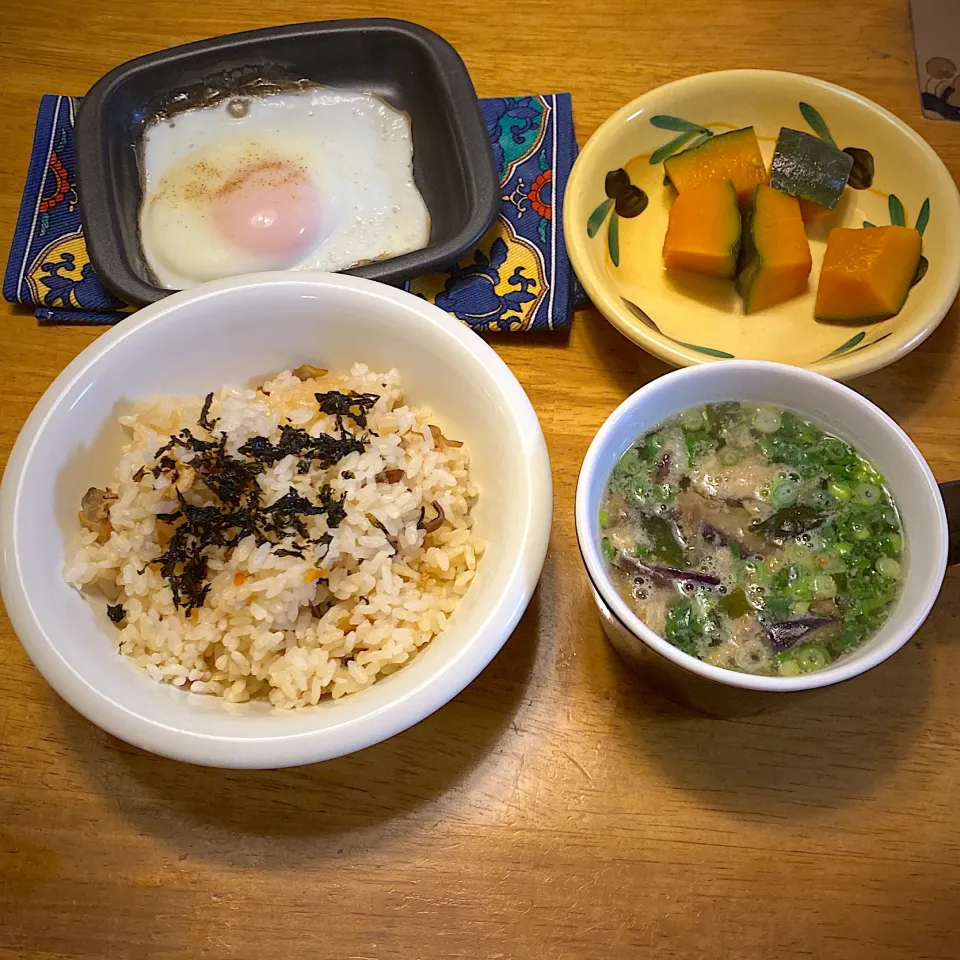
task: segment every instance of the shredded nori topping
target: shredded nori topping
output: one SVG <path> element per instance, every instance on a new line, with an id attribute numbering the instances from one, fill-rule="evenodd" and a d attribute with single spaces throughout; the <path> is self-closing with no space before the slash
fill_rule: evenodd
<path id="1" fill-rule="evenodd" d="M 325 434 L 315 437 L 311 436 L 306 430 L 288 425 L 282 425 L 280 438 L 275 445 L 262 436 L 253 437 L 240 448 L 240 453 L 265 465 L 271 465 L 292 454 L 307 461 L 317 461 L 322 468 L 329 468 L 351 452 L 364 452 L 364 441 L 344 431 L 337 437 Z"/>
<path id="2" fill-rule="evenodd" d="M 108 616 L 112 623 L 118 625 L 125 620 L 126 616 L 124 607 L 122 603 L 116 603 L 118 604 L 107 605 L 106 611 Z"/>
<path id="3" fill-rule="evenodd" d="M 173 446 L 176 441 L 172 439 L 170 443 L 163 447 L 155 453 L 155 458 L 159 458 L 156 466 L 152 468 L 151 472 L 155 478 L 159 477 L 162 473 L 176 469 L 177 464 L 173 457 L 166 455 L 162 455 Z"/>
<path id="4" fill-rule="evenodd" d="M 375 394 L 358 394 L 351 392 L 346 394 L 335 391 L 315 394 L 321 412 L 336 417 L 337 429 L 344 433 L 343 421 L 345 417 L 351 420 L 359 427 L 365 429 L 367 425 L 367 415 L 380 397 Z"/>
<path id="5" fill-rule="evenodd" d="M 339 526 L 346 517 L 345 494 L 337 498 L 328 484 L 321 486 L 315 503 L 292 487 L 271 505 L 263 505 L 258 479 L 265 469 L 290 455 L 300 457 L 298 472 L 307 473 L 316 462 L 326 470 L 352 452 L 363 453 L 366 441 L 349 433 L 344 425 L 344 417 L 365 429 L 368 411 L 378 399 L 376 395 L 317 394 L 322 410 L 336 416 L 340 436 L 322 435 L 313 438 L 306 430 L 283 424 L 280 439 L 274 444 L 263 436 L 253 437 L 239 448 L 240 458 L 226 453 L 226 435 L 204 441 L 185 428 L 156 452 L 157 466 L 153 468 L 154 477 L 177 468 L 177 462 L 169 453 L 179 447 L 195 454 L 188 462 L 198 478 L 215 496 L 215 501 L 199 506 L 191 503 L 178 491 L 178 510 L 157 517 L 175 526 L 165 552 L 152 561 L 170 585 L 175 606 L 189 612 L 203 605 L 210 588 L 208 559 L 217 548 L 229 550 L 247 536 L 253 536 L 258 546 L 268 542 L 276 547 L 274 555 L 304 557 L 307 548 L 328 547 L 332 539 L 331 533 L 310 539 L 305 518 L 324 515 L 330 530 Z M 198 423 L 211 434 L 217 420 L 208 419 L 213 393 L 207 395 Z"/>
<path id="6" fill-rule="evenodd" d="M 208 432 L 212 432 L 215 425 L 219 420 L 219 418 L 209 419 L 209 414 L 215 393 L 209 392 L 205 398 L 204 403 L 198 421 L 199 425 Z"/>

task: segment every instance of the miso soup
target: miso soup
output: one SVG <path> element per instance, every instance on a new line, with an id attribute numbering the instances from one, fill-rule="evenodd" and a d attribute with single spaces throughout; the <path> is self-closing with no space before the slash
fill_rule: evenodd
<path id="1" fill-rule="evenodd" d="M 876 466 L 845 442 L 795 413 L 774 407 L 725 402 L 683 410 L 643 436 L 624 454 L 609 477 L 600 512 L 601 546 L 610 576 L 623 598 L 647 626 L 679 649 L 710 664 L 748 673 L 789 677 L 822 669 L 864 643 L 881 628 L 897 598 L 905 560 L 901 524 L 895 505 Z"/>

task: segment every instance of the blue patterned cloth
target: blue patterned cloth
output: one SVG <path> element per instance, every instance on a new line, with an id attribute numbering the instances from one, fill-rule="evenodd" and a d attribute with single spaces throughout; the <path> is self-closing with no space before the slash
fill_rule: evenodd
<path id="1" fill-rule="evenodd" d="M 481 104 L 501 178 L 501 210 L 493 227 L 469 254 L 448 271 L 411 280 L 406 288 L 441 307 L 478 331 L 549 331 L 567 329 L 579 291 L 563 241 L 562 220 L 563 193 L 576 153 L 570 94 L 485 99 Z M 37 319 L 44 324 L 116 324 L 133 309 L 116 298 L 101 284 L 89 262 L 79 216 L 73 152 L 73 129 L 79 98 L 46 94 L 41 101 L 30 164 L 3 284 L 3 296 L 10 301 L 35 305 Z"/>

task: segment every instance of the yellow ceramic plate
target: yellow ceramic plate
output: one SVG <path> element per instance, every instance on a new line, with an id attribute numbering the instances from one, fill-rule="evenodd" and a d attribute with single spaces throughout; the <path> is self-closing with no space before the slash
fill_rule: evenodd
<path id="1" fill-rule="evenodd" d="M 956 239 L 960 234 L 960 197 L 950 174 L 930 146 L 900 120 L 871 101 L 838 86 L 799 75 L 775 71 L 739 70 L 699 75 L 665 85 L 639 97 L 608 119 L 588 141 L 572 170 L 564 206 L 564 235 L 577 274 L 595 305 L 625 336 L 669 363 L 684 366 L 719 358 L 775 360 L 806 367 L 840 380 L 875 371 L 909 352 L 931 333 L 949 310 L 960 286 L 960 258 L 956 254 Z M 848 186 L 836 211 L 808 232 L 814 261 L 807 294 L 746 317 L 731 282 L 689 275 L 683 278 L 664 271 L 661 252 L 671 196 L 664 182 L 663 157 L 696 143 L 706 135 L 753 125 L 768 165 L 781 126 L 791 127 L 833 139 L 840 148 L 856 147 L 861 186 L 872 160 L 872 183 L 862 190 Z M 894 318 L 870 324 L 834 324 L 814 320 L 815 290 L 829 230 L 834 227 L 903 223 L 922 230 L 925 273 L 912 289 L 901 312 Z"/>

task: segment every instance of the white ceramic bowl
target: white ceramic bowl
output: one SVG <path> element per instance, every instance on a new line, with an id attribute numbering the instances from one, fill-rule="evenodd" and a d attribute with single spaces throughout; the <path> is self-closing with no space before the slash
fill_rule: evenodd
<path id="1" fill-rule="evenodd" d="M 576 495 L 576 524 L 579 544 L 606 631 L 619 650 L 648 654 L 650 662 L 663 661 L 705 682 L 681 691 L 683 698 L 701 701 L 710 684 L 746 691 L 773 693 L 795 692 L 838 683 L 870 669 L 897 651 L 924 622 L 936 598 L 945 572 L 949 546 L 948 523 L 938 485 L 920 452 L 897 424 L 873 404 L 849 388 L 818 374 L 792 366 L 762 361 L 728 361 L 674 371 L 641 388 L 621 404 L 604 423 L 590 447 L 581 468 Z M 859 452 L 877 463 L 901 512 L 907 553 L 902 595 L 881 631 L 851 654 L 820 671 L 792 678 L 756 676 L 716 667 L 685 654 L 650 630 L 625 603 L 608 578 L 600 550 L 599 507 L 606 480 L 622 454 L 643 434 L 668 417 L 688 407 L 723 400 L 764 401 L 798 411 L 855 446 Z M 677 687 L 678 671 L 672 671 L 672 685 Z"/>
<path id="2" fill-rule="evenodd" d="M 453 318 L 419 298 L 374 282 L 341 275 L 270 273 L 214 282 L 162 300 L 121 323 L 78 356 L 48 389 L 26 422 L 12 452 L 0 493 L 3 598 L 24 648 L 47 681 L 79 712 L 112 734 L 155 753 L 200 764 L 233 767 L 280 767 L 336 757 L 386 739 L 430 714 L 461 691 L 501 649 L 528 604 L 542 568 L 551 526 L 552 492 L 548 455 L 537 417 L 518 381 L 488 345 Z M 134 401 L 159 393 L 201 395 L 224 384 L 250 385 L 277 371 L 307 362 L 339 370 L 360 359 L 375 369 L 399 368 L 411 403 L 430 406 L 468 446 L 479 491 L 475 529 L 489 544 L 476 578 L 445 631 L 404 668 L 358 694 L 297 711 L 278 711 L 252 704 L 227 710 L 221 701 L 153 682 L 118 653 L 102 613 L 62 580 L 65 558 L 77 538 L 77 506 L 84 490 L 108 479 L 123 439 L 117 419 Z"/>

